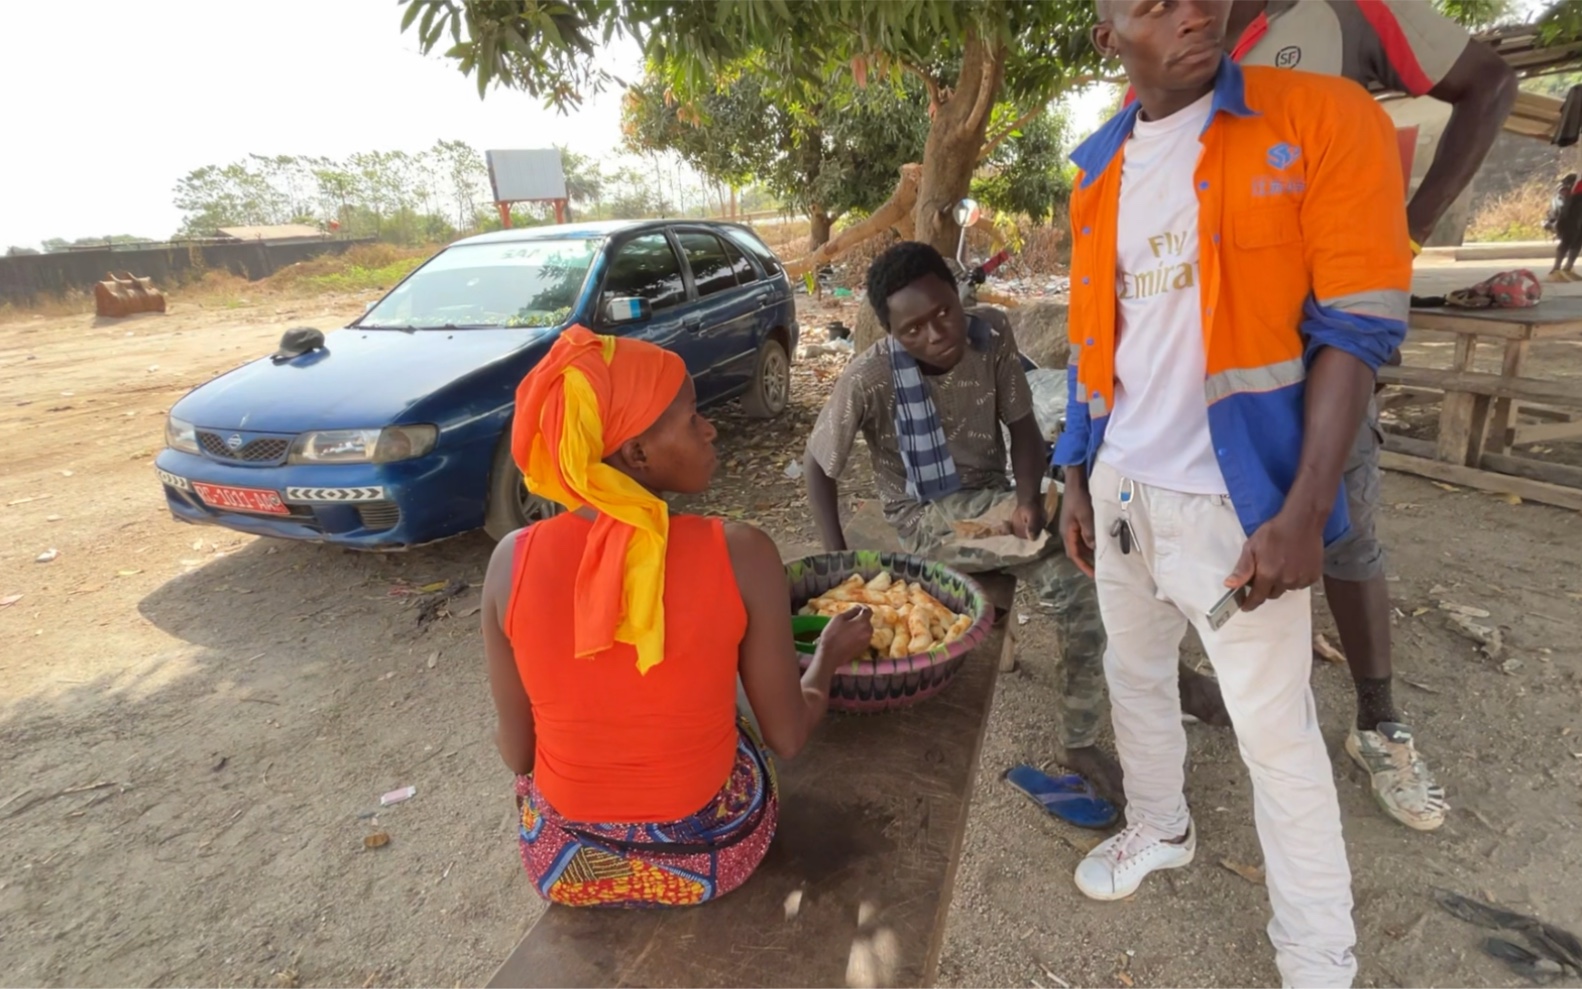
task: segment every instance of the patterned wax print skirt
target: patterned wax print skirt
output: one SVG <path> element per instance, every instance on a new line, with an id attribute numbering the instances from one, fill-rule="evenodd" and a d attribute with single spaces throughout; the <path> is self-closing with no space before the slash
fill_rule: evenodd
<path id="1" fill-rule="evenodd" d="M 544 798 L 529 775 L 517 777 L 516 791 L 521 803 L 520 848 L 525 869 L 538 892 L 549 901 L 573 906 L 650 907 L 693 905 L 713 899 L 739 887 L 762 861 L 774 834 L 778 817 L 778 784 L 762 742 L 745 721 L 741 721 L 735 765 L 724 787 L 706 807 L 686 818 L 668 823 L 610 824 L 567 821 Z"/>

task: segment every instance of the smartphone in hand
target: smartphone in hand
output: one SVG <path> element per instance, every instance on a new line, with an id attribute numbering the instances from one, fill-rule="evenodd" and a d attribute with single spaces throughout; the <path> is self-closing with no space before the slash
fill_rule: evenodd
<path id="1" fill-rule="evenodd" d="M 1218 631 L 1236 613 L 1240 610 L 1241 603 L 1245 600 L 1251 589 L 1245 585 L 1229 591 L 1214 605 L 1207 615 L 1207 619 L 1211 630 Z"/>

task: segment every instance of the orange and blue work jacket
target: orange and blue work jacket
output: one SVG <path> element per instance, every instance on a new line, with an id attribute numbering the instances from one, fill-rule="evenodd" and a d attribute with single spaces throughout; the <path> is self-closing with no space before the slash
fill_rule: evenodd
<path id="1" fill-rule="evenodd" d="M 1404 338 L 1409 307 L 1412 257 L 1404 208 L 1405 194 L 1393 123 L 1360 86 L 1348 80 L 1274 68 L 1240 67 L 1226 57 L 1219 68 L 1194 180 L 1199 207 L 1199 291 L 1206 360 L 1204 389 L 1214 450 L 1233 504 L 1248 534 L 1280 511 L 1296 475 L 1303 439 L 1306 372 L 1320 349 L 1334 346 L 1377 370 Z M 1056 465 L 1094 465 L 1114 399 L 1117 327 L 1117 226 L 1124 142 L 1130 137 L 1141 106 L 1134 101 L 1071 155 L 1080 170 L 1070 206 L 1073 234 L 1069 327 L 1071 354 L 1067 423 L 1052 457 Z M 1324 536 L 1331 542 L 1349 527 L 1340 490 Z"/>

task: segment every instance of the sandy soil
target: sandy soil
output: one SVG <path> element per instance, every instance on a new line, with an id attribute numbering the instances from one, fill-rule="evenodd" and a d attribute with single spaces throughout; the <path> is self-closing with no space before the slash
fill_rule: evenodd
<path id="1" fill-rule="evenodd" d="M 519 873 L 506 777 L 489 742 L 491 718 L 470 591 L 449 604 L 449 616 L 420 626 L 417 590 L 436 581 L 480 581 L 490 547 L 477 535 L 404 554 L 365 555 L 182 526 L 168 519 L 151 466 L 167 407 L 189 387 L 272 347 L 286 325 L 339 326 L 365 301 L 350 296 L 206 310 L 176 301 L 169 314 L 100 325 L 91 317 L 22 318 L 0 325 L 0 419 L 7 441 L 0 481 L 0 601 L 0 640 L 0 977 L 4 984 L 481 984 L 541 908 Z M 1363 985 L 1518 984 L 1476 950 L 1481 933 L 1437 911 L 1427 889 L 1445 884 L 1575 928 L 1582 913 L 1582 790 L 1581 528 L 1575 514 L 1390 475 L 1385 520 L 1397 614 L 1398 695 L 1456 808 L 1442 832 L 1419 836 L 1383 819 L 1339 747 L 1353 708 L 1345 670 L 1317 662 L 1314 677 L 1339 782 L 1355 874 Z M 940 973 L 948 985 L 1118 985 L 1267 984 L 1277 978 L 1264 934 L 1266 891 L 1220 866 L 1221 859 L 1258 864 L 1246 779 L 1229 732 L 1194 726 L 1189 786 L 1203 837 L 1195 867 L 1151 882 L 1133 901 L 1105 906 L 1083 901 L 1069 880 L 1087 836 L 1064 830 L 1019 800 L 997 778 L 1009 764 L 1046 759 L 1053 746 L 1051 643 L 1033 606 L 1020 667 L 998 686 Z M 766 430 L 721 414 L 723 461 L 742 476 L 707 498 L 708 509 L 759 521 L 786 544 L 810 538 L 798 483 L 784 474 L 834 372 L 826 365 L 799 368 L 794 412 Z M 1506 653 L 1492 662 L 1447 622 L 1440 601 L 1485 608 L 1504 631 Z M 380 793 L 416 785 L 412 801 L 380 810 Z M 389 846 L 366 852 L 362 838 L 381 829 Z M 1574 350 L 1551 347 L 1544 359 L 1571 364 Z"/>

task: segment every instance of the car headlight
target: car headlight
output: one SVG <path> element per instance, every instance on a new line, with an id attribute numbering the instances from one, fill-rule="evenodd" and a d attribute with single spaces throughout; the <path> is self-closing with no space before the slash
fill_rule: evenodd
<path id="1" fill-rule="evenodd" d="M 190 454 L 201 454 L 201 450 L 197 439 L 194 425 L 171 416 L 167 418 L 166 429 L 166 443 L 167 447 Z"/>
<path id="2" fill-rule="evenodd" d="M 421 457 L 432 450 L 437 439 L 437 427 L 430 425 L 389 426 L 383 429 L 348 429 L 317 431 L 301 434 L 294 444 L 288 460 L 292 463 L 344 464 L 349 463 L 385 463 Z"/>

